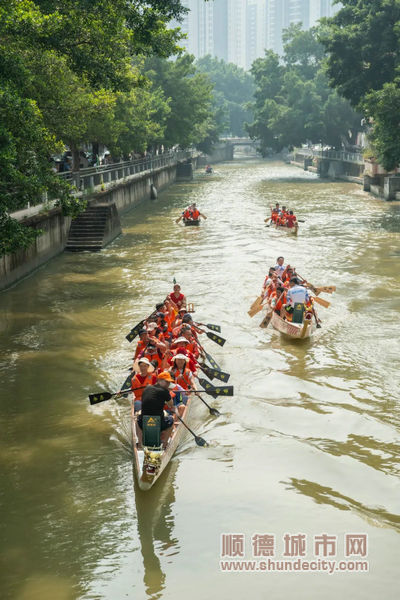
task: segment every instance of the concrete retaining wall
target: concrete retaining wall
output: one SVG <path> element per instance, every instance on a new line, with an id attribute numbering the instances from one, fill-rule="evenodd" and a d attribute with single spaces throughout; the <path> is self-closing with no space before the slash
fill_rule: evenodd
<path id="1" fill-rule="evenodd" d="M 13 254 L 0 257 L 0 290 L 8 288 L 58 254 L 64 251 L 68 237 L 71 219 L 62 215 L 61 209 L 57 208 L 46 213 L 27 218 L 23 222 L 45 232 L 26 250 L 21 250 Z M 153 182 L 158 191 L 176 180 L 176 164 L 151 171 L 144 171 L 110 186 L 105 191 L 99 191 L 88 198 L 88 204 L 106 203 L 115 206 L 119 214 L 126 212 L 144 200 L 150 201 L 150 187 Z M 109 222 L 106 234 L 107 241 L 111 241 L 115 237 L 114 226 L 120 219 L 114 218 Z"/>
<path id="2" fill-rule="evenodd" d="M 28 249 L 0 257 L 0 290 L 4 289 L 10 286 L 20 279 L 26 276 L 43 264 L 64 250 L 66 243 L 71 222 L 71 217 L 63 217 L 61 209 L 55 208 L 45 214 L 41 214 L 25 219 L 23 223 L 43 232 Z"/>

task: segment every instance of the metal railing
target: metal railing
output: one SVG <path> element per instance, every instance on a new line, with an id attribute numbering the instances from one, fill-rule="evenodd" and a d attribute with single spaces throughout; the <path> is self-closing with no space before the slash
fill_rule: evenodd
<path id="1" fill-rule="evenodd" d="M 364 164 L 364 159 L 361 153 L 348 152 L 344 151 L 328 150 L 313 150 L 313 155 L 323 158 L 327 158 L 345 161 L 346 162 L 351 162 L 359 164 Z"/>
<path id="2" fill-rule="evenodd" d="M 77 193 L 92 189 L 94 190 L 97 186 L 106 185 L 127 179 L 129 177 L 145 171 L 153 171 L 159 168 L 175 165 L 178 161 L 187 159 L 193 156 L 193 151 L 178 151 L 134 160 L 108 164 L 81 169 L 77 172 L 69 171 L 58 173 L 58 176 L 68 181 L 75 186 Z"/>

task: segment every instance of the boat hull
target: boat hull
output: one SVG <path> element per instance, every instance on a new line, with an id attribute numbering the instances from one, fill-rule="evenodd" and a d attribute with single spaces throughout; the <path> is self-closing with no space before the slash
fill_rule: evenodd
<path id="1" fill-rule="evenodd" d="M 147 491 L 152 487 L 160 476 L 170 461 L 178 446 L 185 437 L 187 431 L 182 423 L 177 424 L 173 433 L 170 438 L 167 448 L 163 451 L 151 452 L 153 454 L 157 454 L 157 466 L 154 471 L 148 469 L 145 464 L 145 448 L 138 447 L 139 433 L 139 427 L 137 424 L 136 414 L 132 418 L 132 430 L 134 461 L 134 469 L 140 490 Z M 193 409 L 193 395 L 190 394 L 182 417 L 185 423 L 190 426 Z"/>
<path id="2" fill-rule="evenodd" d="M 274 228 L 274 229 L 288 233 L 290 235 L 294 235 L 295 237 L 298 233 L 298 229 L 299 229 L 298 225 L 290 228 L 286 226 L 279 225 L 275 225 Z"/>
<path id="3" fill-rule="evenodd" d="M 292 323 L 285 320 L 280 317 L 277 313 L 273 312 L 271 322 L 272 326 L 278 331 L 288 337 L 292 339 L 306 339 L 311 337 L 315 331 L 316 327 L 315 323 L 311 320 L 306 320 L 301 324 Z"/>
<path id="4" fill-rule="evenodd" d="M 199 226 L 200 224 L 200 219 L 194 220 L 190 220 L 191 219 L 187 220 L 183 220 L 185 226 Z"/>

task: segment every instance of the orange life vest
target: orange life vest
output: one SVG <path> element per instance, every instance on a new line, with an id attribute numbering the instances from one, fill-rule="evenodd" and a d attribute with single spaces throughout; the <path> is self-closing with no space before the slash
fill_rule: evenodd
<path id="1" fill-rule="evenodd" d="M 132 379 L 131 384 L 131 388 L 135 396 L 135 400 L 141 400 L 144 389 L 135 389 L 137 388 L 141 388 L 144 386 L 153 385 L 156 381 L 156 377 L 152 374 L 148 374 L 142 381 L 142 377 L 140 374 L 136 374 Z"/>
<path id="2" fill-rule="evenodd" d="M 180 385 L 186 390 L 193 386 L 192 374 L 190 370 L 186 365 L 183 370 L 184 371 L 180 371 L 176 366 L 170 369 L 171 374 L 174 379 L 176 383 Z"/>

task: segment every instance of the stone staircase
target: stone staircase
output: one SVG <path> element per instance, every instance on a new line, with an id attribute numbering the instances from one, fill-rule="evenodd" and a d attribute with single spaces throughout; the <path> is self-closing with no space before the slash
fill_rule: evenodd
<path id="1" fill-rule="evenodd" d="M 72 221 L 65 250 L 68 251 L 98 251 L 105 247 L 109 242 L 121 233 L 121 227 L 117 210 L 115 204 L 91 205 L 76 218 Z"/>

